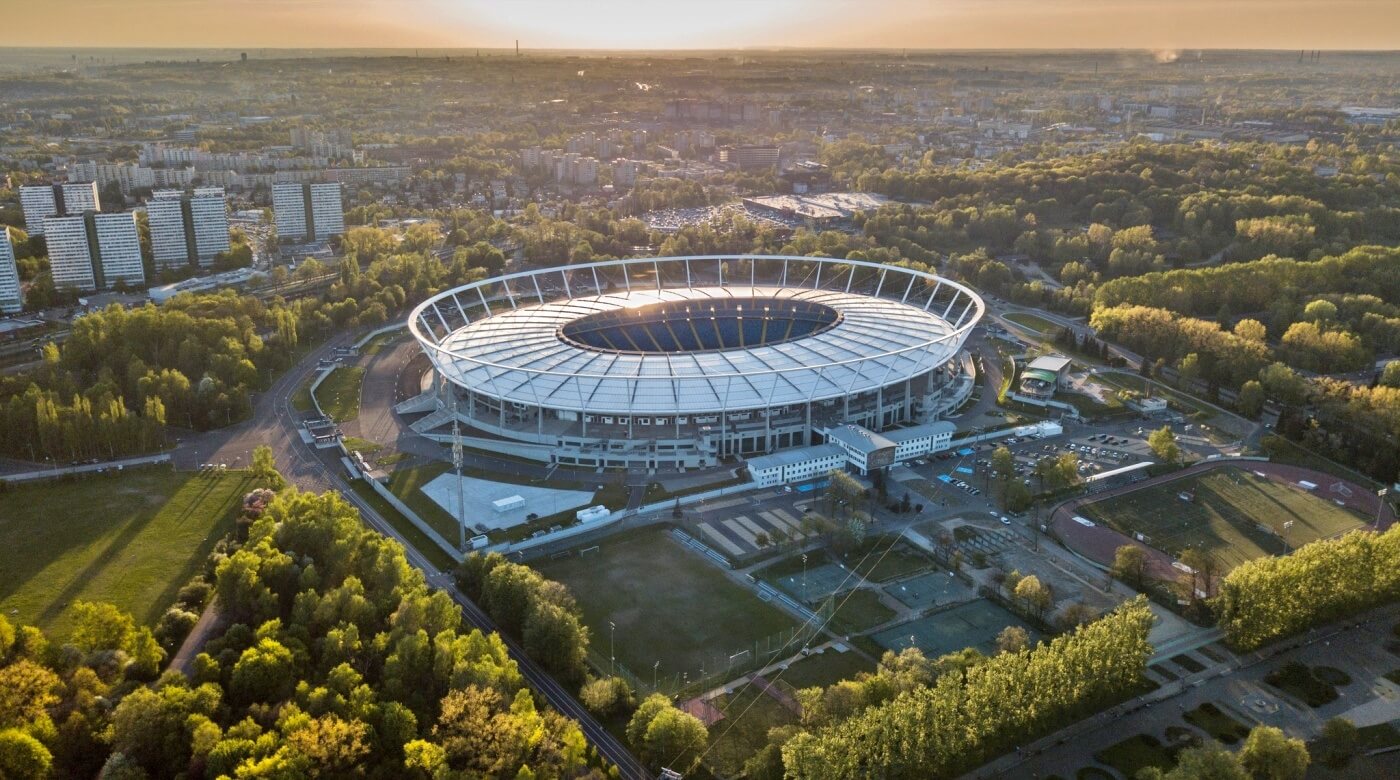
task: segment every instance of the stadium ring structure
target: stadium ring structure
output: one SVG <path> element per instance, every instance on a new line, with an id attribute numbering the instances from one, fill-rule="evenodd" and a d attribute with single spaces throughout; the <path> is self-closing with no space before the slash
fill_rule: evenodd
<path id="1" fill-rule="evenodd" d="M 442 441 L 454 418 L 466 427 L 464 443 L 475 448 L 553 463 L 671 470 L 714 466 L 731 459 L 821 442 L 828 427 L 851 422 L 876 431 L 934 420 L 968 398 L 973 382 L 971 361 L 961 347 L 985 311 L 982 299 L 965 286 L 923 271 L 862 261 L 818 257 L 742 255 L 632 258 L 522 271 L 462 286 L 431 297 L 412 312 L 407 324 L 433 365 L 431 388 L 398 406 L 401 412 L 426 412 L 412 428 Z"/>

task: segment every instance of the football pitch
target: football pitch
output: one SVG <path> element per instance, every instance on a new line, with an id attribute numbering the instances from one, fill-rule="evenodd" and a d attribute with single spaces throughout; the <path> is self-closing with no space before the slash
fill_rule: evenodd
<path id="1" fill-rule="evenodd" d="M 1163 482 L 1079 507 L 1079 514 L 1130 536 L 1141 534 L 1145 542 L 1176 557 L 1190 547 L 1212 553 L 1226 571 L 1260 556 L 1282 554 L 1301 545 L 1365 526 L 1369 519 L 1331 501 L 1325 484 L 1311 492 L 1298 486 L 1262 478 L 1244 468 L 1221 467 L 1180 479 Z"/>
<path id="2" fill-rule="evenodd" d="M 684 673 L 694 681 L 702 667 L 713 673 L 716 660 L 750 649 L 772 635 L 793 629 L 798 623 L 776 607 L 759 600 L 755 594 L 730 580 L 723 572 L 667 537 L 664 531 L 654 530 L 609 538 L 559 560 L 542 560 L 531 563 L 546 577 L 564 583 L 576 597 L 590 631 L 596 658 L 608 659 L 610 638 L 615 639 L 616 661 L 639 678 L 650 682 L 654 669 L 661 680 Z"/>

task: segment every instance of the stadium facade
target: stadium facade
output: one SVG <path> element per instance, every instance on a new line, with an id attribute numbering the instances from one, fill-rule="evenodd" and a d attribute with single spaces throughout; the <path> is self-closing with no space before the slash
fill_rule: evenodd
<path id="1" fill-rule="evenodd" d="M 971 361 L 961 347 L 985 311 L 981 298 L 963 285 L 921 271 L 861 261 L 795 256 L 698 256 L 624 259 L 520 272 L 462 286 L 429 299 L 411 313 L 408 325 L 432 363 L 432 388 L 399 406 L 400 411 L 426 413 L 412 427 L 440 439 L 454 418 L 465 426 L 468 446 L 542 461 L 569 465 L 669 469 L 697 468 L 827 441 L 825 431 L 851 424 L 878 432 L 933 421 L 965 400 L 973 384 Z"/>

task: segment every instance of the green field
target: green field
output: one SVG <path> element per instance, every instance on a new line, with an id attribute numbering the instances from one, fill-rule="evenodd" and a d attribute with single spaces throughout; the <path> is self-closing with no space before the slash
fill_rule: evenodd
<path id="1" fill-rule="evenodd" d="M 793 628 L 797 623 L 778 608 L 765 603 L 696 554 L 684 548 L 659 529 L 603 540 L 595 552 L 532 563 L 544 576 L 567 585 L 579 603 L 592 634 L 592 646 L 605 660 L 609 652 L 610 622 L 616 624 L 616 661 L 646 681 L 658 660 L 660 678 L 684 672 L 693 680 L 707 662 L 714 672 L 714 658 L 751 649 L 756 641 Z"/>
<path id="2" fill-rule="evenodd" d="M 1285 553 L 1284 539 L 1289 549 L 1366 525 L 1367 519 L 1323 497 L 1293 486 L 1263 479 L 1244 469 L 1223 466 L 1204 473 L 1164 482 L 1080 507 L 1082 515 L 1128 535 L 1142 533 L 1150 545 L 1176 556 L 1191 546 L 1211 553 L 1227 571 L 1252 558 Z M 1194 494 L 1190 502 L 1178 497 L 1183 492 Z"/>
<path id="3" fill-rule="evenodd" d="M 361 348 L 361 355 L 366 356 L 372 356 L 377 354 L 387 345 L 404 335 L 404 331 L 400 330 L 381 334 L 375 336 Z"/>
<path id="4" fill-rule="evenodd" d="M 17 487 L 0 494 L 0 610 L 13 621 L 36 625 L 62 638 L 71 629 L 69 605 L 76 600 L 106 600 L 131 613 L 138 622 L 153 626 L 174 599 L 177 590 L 200 569 L 215 543 L 232 528 L 235 512 L 254 481 L 243 472 L 204 475 L 174 472 L 161 468 L 79 480 Z"/>
<path id="5" fill-rule="evenodd" d="M 1060 326 L 1035 314 L 1019 312 L 1005 314 L 1005 319 L 1030 329 L 1039 333 L 1043 336 L 1048 336 L 1061 330 Z"/>
<path id="6" fill-rule="evenodd" d="M 830 649 L 818 654 L 814 654 L 792 664 L 782 673 L 779 681 L 797 689 L 815 686 L 827 686 L 843 680 L 853 679 L 861 672 L 870 672 L 874 670 L 874 665 L 859 653 L 854 651 L 840 652 Z"/>
<path id="7" fill-rule="evenodd" d="M 343 366 L 334 369 L 316 389 L 315 397 L 323 412 L 337 422 L 346 422 L 357 418 L 360 404 L 361 383 L 366 369 L 358 366 Z"/>

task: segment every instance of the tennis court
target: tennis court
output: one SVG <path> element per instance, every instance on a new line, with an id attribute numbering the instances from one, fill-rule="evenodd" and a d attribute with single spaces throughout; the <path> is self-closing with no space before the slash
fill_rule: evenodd
<path id="1" fill-rule="evenodd" d="M 812 566 L 804 573 L 800 572 L 775 578 L 772 583 L 793 597 L 810 604 L 821 600 L 834 593 L 850 589 L 860 584 L 860 580 L 846 569 L 835 563 L 830 562 Z"/>
<path id="2" fill-rule="evenodd" d="M 885 592 L 908 607 L 917 609 L 969 600 L 975 597 L 975 591 L 949 572 L 934 571 L 922 574 L 884 586 Z"/>
<path id="3" fill-rule="evenodd" d="M 935 658 L 973 646 L 987 655 L 994 652 L 996 636 L 1007 626 L 1017 625 L 1027 630 L 1032 645 L 1039 639 L 1038 633 L 1013 614 L 986 598 L 967 603 L 875 633 L 871 637 L 884 648 L 898 651 L 912 646 L 918 647 L 928 658 Z"/>

